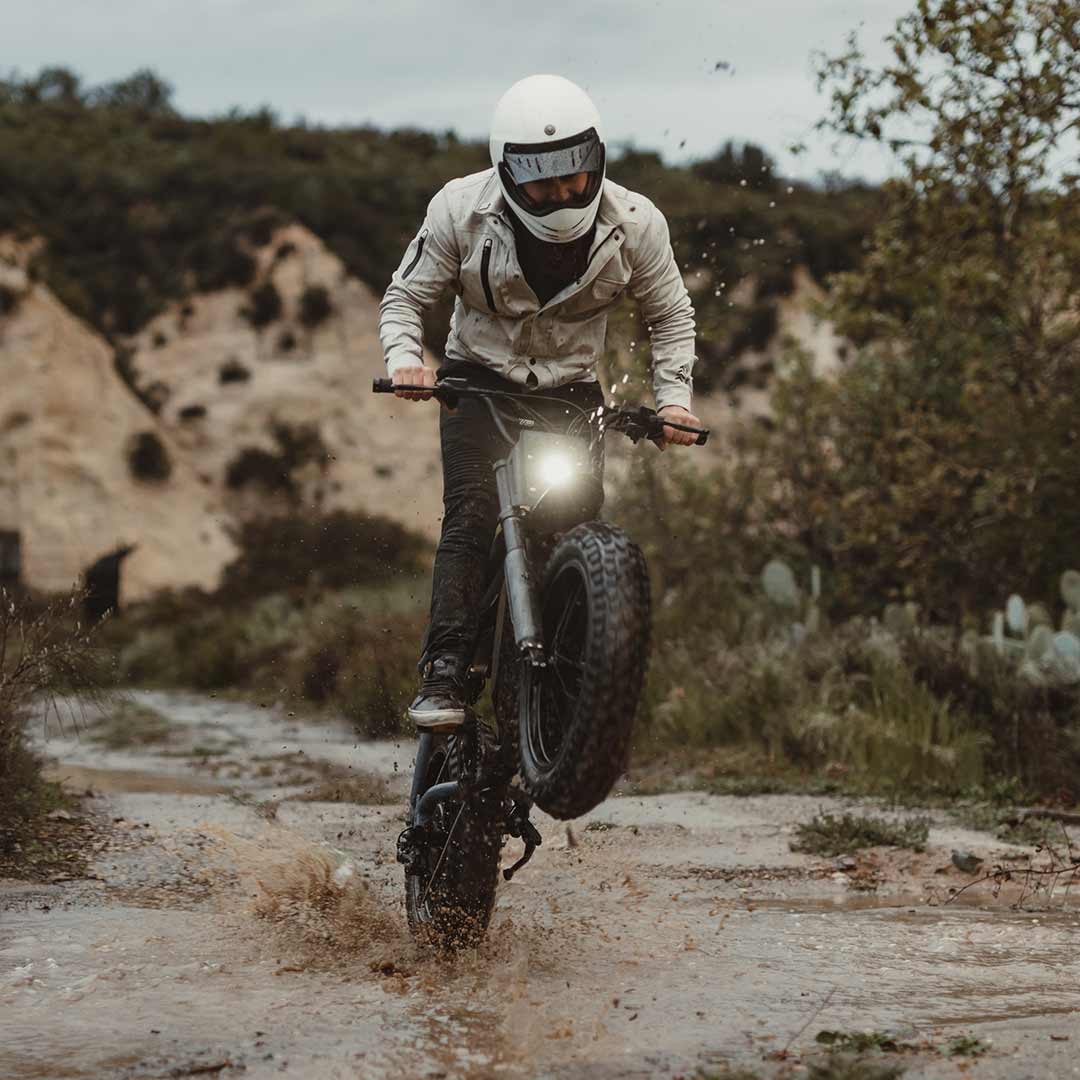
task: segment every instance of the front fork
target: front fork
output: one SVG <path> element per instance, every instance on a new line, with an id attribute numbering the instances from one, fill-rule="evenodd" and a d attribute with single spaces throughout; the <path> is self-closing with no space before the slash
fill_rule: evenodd
<path id="1" fill-rule="evenodd" d="M 521 655 L 532 665 L 544 666 L 545 658 L 542 631 L 523 524 L 524 510 L 512 502 L 507 460 L 500 460 L 494 467 L 500 506 L 500 519 L 505 547 L 504 574 L 507 600 L 516 645 Z M 399 837 L 397 858 L 408 867 L 428 838 L 436 809 L 443 801 L 465 799 L 468 794 L 461 780 L 444 781 L 424 788 L 435 746 L 434 734 L 426 732 L 419 735 L 406 830 Z M 506 794 L 513 804 L 505 819 L 506 833 L 523 840 L 526 849 L 521 859 L 503 872 L 507 881 L 527 862 L 541 841 L 539 834 L 529 820 L 530 799 L 512 785 Z M 495 650 L 501 644 L 501 626 L 496 625 Z M 498 677 L 496 661 L 494 675 Z"/>
<path id="2" fill-rule="evenodd" d="M 524 511 L 512 501 L 507 460 L 500 460 L 494 466 L 500 509 L 500 520 L 506 553 L 504 567 L 506 590 L 515 642 L 521 655 L 534 665 L 544 666 L 544 645 L 533 573 L 529 564 L 524 525 Z"/>

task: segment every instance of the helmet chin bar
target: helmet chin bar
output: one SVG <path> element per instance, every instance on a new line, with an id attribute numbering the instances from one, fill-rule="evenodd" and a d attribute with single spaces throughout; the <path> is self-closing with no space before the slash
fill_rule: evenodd
<path id="1" fill-rule="evenodd" d="M 585 236 L 592 227 L 598 211 L 600 196 L 598 191 L 595 201 L 591 206 L 580 209 L 565 209 L 540 217 L 535 217 L 522 209 L 513 201 L 508 199 L 508 205 L 515 215 L 536 238 L 545 242 L 555 244 L 569 243 Z"/>

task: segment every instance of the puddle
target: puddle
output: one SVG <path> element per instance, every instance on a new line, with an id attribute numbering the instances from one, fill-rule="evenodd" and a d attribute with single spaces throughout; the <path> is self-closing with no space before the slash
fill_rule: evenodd
<path id="1" fill-rule="evenodd" d="M 932 874 L 949 856 L 939 843 L 924 860 L 881 861 L 882 890 L 859 894 L 832 880 L 834 868 L 788 850 L 790 827 L 822 805 L 793 797 L 738 799 L 690 794 L 612 799 L 571 830 L 536 816 L 548 840 L 519 878 L 501 886 L 491 932 L 482 947 L 449 960 L 417 951 L 405 927 L 400 869 L 392 858 L 402 807 L 283 801 L 296 761 L 315 759 L 366 768 L 405 784 L 412 744 L 355 745 L 349 731 L 238 703 L 157 694 L 139 699 L 166 713 L 179 729 L 175 745 L 204 738 L 203 727 L 245 746 L 233 761 L 247 772 L 229 786 L 153 750 L 110 755 L 88 741 L 63 743 L 58 774 L 75 790 L 101 791 L 117 835 L 94 859 L 95 892 L 73 885 L 33 906 L 21 895 L 0 929 L 0 1078 L 141 1078 L 235 1064 L 218 1075 L 342 1077 L 668 1077 L 693 1075 L 717 1060 L 763 1072 L 761 1054 L 785 1045 L 812 1050 L 815 1031 L 899 1027 L 969 1029 L 992 1023 L 995 1045 L 1040 1023 L 1069 1031 L 1080 1006 L 1080 913 L 1071 909 L 1026 913 L 972 890 L 950 905 L 930 905 L 921 886 L 964 883 Z M 977 1065 L 986 1080 L 1013 1080 L 1016 1061 L 990 1055 Z M 1030 1075 L 1053 1075 L 1044 1027 Z M 504 865 L 521 849 L 512 841 Z"/>
<path id="2" fill-rule="evenodd" d="M 89 790 L 102 794 L 139 793 L 182 794 L 190 795 L 203 794 L 221 794 L 231 792 L 231 787 L 195 776 L 152 771 L 99 768 L 73 764 L 58 764 L 45 769 L 45 778 L 62 783 L 69 790 L 80 793 Z"/>

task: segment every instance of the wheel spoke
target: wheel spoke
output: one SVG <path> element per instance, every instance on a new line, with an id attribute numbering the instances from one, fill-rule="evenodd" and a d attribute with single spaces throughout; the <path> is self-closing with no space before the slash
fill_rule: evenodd
<path id="1" fill-rule="evenodd" d="M 546 596 L 542 622 L 548 653 L 548 666 L 542 673 L 534 672 L 528 724 L 529 742 L 537 760 L 549 764 L 555 761 L 560 751 L 568 722 L 572 717 L 585 673 L 585 662 L 582 656 L 585 630 L 588 622 L 586 581 L 577 567 L 570 567 L 556 578 Z"/>

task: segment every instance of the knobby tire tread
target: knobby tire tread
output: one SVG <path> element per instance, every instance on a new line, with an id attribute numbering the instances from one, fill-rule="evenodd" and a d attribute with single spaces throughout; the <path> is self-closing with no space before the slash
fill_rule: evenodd
<path id="1" fill-rule="evenodd" d="M 552 553 L 545 572 L 545 591 L 565 562 L 575 560 L 584 568 L 589 610 L 588 633 L 584 649 L 585 668 L 576 704 L 555 762 L 549 769 L 540 769 L 530 753 L 524 729 L 526 702 L 521 703 L 521 761 L 524 786 L 540 808 L 555 818 L 570 819 L 583 815 L 604 800 L 624 771 L 629 757 L 635 718 L 648 659 L 651 603 L 648 573 L 643 553 L 620 528 L 603 522 L 591 522 L 576 527 L 562 538 Z"/>
<path id="2" fill-rule="evenodd" d="M 430 916 L 423 911 L 422 899 L 427 888 L 427 874 L 406 873 L 406 911 L 410 930 L 417 939 L 440 950 L 476 946 L 485 935 L 494 907 L 499 876 L 502 832 L 496 809 L 471 795 L 438 870 L 436 882 L 427 898 Z M 464 768 L 460 740 L 462 735 L 447 739 L 448 765 L 446 779 L 460 779 Z M 456 817 L 459 804 L 455 802 L 452 817 Z"/>

